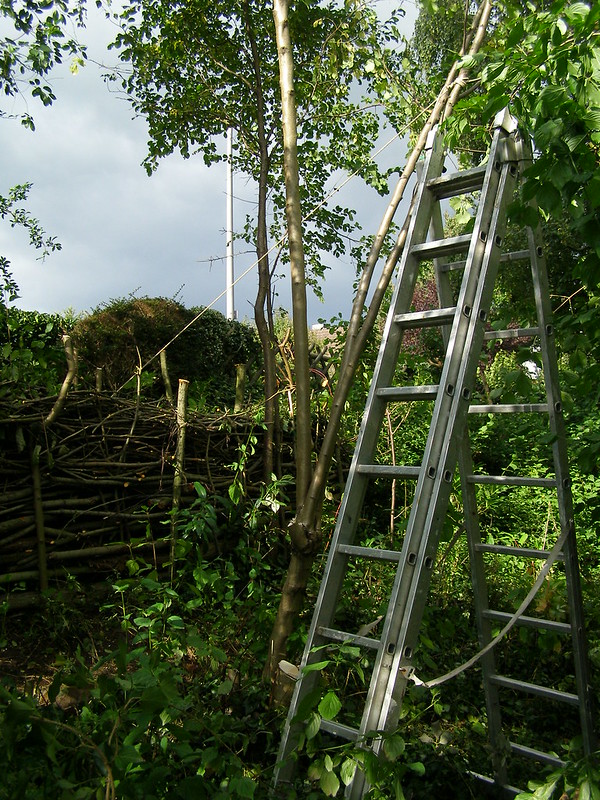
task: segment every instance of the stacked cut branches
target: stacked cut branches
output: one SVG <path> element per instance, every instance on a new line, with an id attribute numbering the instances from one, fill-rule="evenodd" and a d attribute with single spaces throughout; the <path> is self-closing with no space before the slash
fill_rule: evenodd
<path id="1" fill-rule="evenodd" d="M 57 398 L 34 399 L 18 406 L 0 403 L 0 595 L 18 588 L 35 589 L 62 582 L 67 575 L 100 574 L 123 568 L 135 548 L 150 561 L 165 561 L 169 554 L 169 523 L 173 500 L 177 430 L 175 412 L 172 406 L 98 393 L 72 391 L 60 413 L 50 425 L 45 424 Z M 253 434 L 260 436 L 252 421 L 242 415 L 198 416 L 192 413 L 188 417 L 181 504 L 190 504 L 195 496 L 193 484 L 199 480 L 213 495 L 225 494 L 234 477 L 229 465 L 236 461 L 240 446 Z M 244 471 L 248 492 L 251 496 L 262 476 L 262 466 L 257 456 Z"/>

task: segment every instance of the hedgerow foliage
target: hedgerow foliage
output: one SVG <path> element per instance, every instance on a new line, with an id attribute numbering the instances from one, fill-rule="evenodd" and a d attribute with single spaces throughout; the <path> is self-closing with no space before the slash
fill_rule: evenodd
<path id="1" fill-rule="evenodd" d="M 224 386 L 234 380 L 236 364 L 247 363 L 258 356 L 259 350 L 256 335 L 250 326 L 228 320 L 220 313 L 211 309 L 187 308 L 175 301 L 163 298 L 140 298 L 136 299 L 117 299 L 96 309 L 92 314 L 77 323 L 74 332 L 82 377 L 92 380 L 97 367 L 102 367 L 104 387 L 115 390 L 127 383 L 140 367 L 156 376 L 160 376 L 159 351 L 167 345 L 167 361 L 171 382 L 175 385 L 179 377 L 205 384 Z"/>
<path id="2" fill-rule="evenodd" d="M 1 322 L 0 327 L 0 396 L 34 396 L 44 393 L 52 394 L 56 392 L 64 377 L 65 369 L 65 356 L 60 336 L 69 332 L 74 320 L 70 314 L 50 314 L 34 311 L 26 311 L 0 303 Z"/>

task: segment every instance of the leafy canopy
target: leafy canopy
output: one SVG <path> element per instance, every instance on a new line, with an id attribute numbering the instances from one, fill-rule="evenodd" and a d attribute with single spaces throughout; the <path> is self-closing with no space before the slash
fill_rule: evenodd
<path id="1" fill-rule="evenodd" d="M 542 2 L 518 2 L 498 3 L 501 14 L 487 47 L 478 55 L 479 79 L 483 92 L 465 98 L 449 127 L 457 142 L 469 119 L 488 121 L 499 110 L 507 106 L 518 120 L 524 132 L 533 138 L 535 161 L 526 172 L 525 201 L 535 198 L 544 216 L 559 218 L 566 212 L 570 220 L 571 228 L 590 249 L 578 266 L 579 276 L 589 288 L 597 287 L 600 277 L 600 39 L 599 32 L 600 4 L 559 0 L 550 4 Z"/>
<path id="2" fill-rule="evenodd" d="M 76 41 L 75 36 L 65 35 L 69 26 L 83 26 L 86 0 L 0 0 L 0 17 L 8 23 L 9 34 L 0 38 L 0 92 L 9 97 L 23 94 L 23 87 L 46 106 L 51 104 L 56 98 L 48 79 L 49 74 L 56 65 L 61 64 L 65 56 L 73 56 L 72 68 L 75 69 L 85 56 L 85 48 Z M 26 112 L 20 116 L 23 125 L 34 130 L 33 118 Z M 8 116 L 4 110 L 0 109 L 0 117 Z"/>
<path id="3" fill-rule="evenodd" d="M 285 230 L 280 101 L 277 56 L 271 3 L 266 0 L 195 0 L 165 4 L 159 0 L 137 0 L 127 5 L 120 18 L 122 29 L 114 45 L 120 49 L 121 59 L 132 67 L 119 76 L 136 112 L 146 118 L 149 132 L 148 153 L 144 164 L 149 173 L 157 167 L 159 159 L 177 151 L 187 158 L 198 151 L 209 165 L 224 158 L 222 137 L 230 126 L 236 130 L 234 167 L 258 182 L 266 165 L 270 207 L 270 234 L 276 242 Z M 327 196 L 329 181 L 339 170 L 355 172 L 381 192 L 387 190 L 387 183 L 369 154 L 379 130 L 380 118 L 370 102 L 360 102 L 353 90 L 359 78 L 376 95 L 384 88 L 382 73 L 398 58 L 391 44 L 396 20 L 382 28 L 373 9 L 363 4 L 350 4 L 299 2 L 289 11 L 294 61 L 305 243 L 309 268 L 314 279 L 323 274 L 320 249 L 339 255 L 345 248 L 344 236 L 353 231 L 352 213 L 338 206 L 320 207 L 317 214 L 309 218 L 309 212 Z M 253 243 L 256 236 L 254 218 L 248 217 L 243 238 Z"/>

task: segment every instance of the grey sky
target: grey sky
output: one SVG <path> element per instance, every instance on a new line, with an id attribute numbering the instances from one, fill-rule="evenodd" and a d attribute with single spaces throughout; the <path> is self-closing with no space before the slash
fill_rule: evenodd
<path id="1" fill-rule="evenodd" d="M 2 104 L 6 112 L 22 113 L 25 108 L 35 117 L 36 132 L 26 131 L 17 121 L 0 120 L 0 194 L 16 183 L 33 182 L 28 208 L 49 233 L 56 236 L 64 248 L 41 263 L 29 246 L 25 232 L 0 224 L 0 252 L 8 258 L 22 295 L 17 304 L 23 308 L 54 312 L 70 308 L 85 312 L 110 299 L 130 295 L 175 297 L 186 305 L 208 305 L 225 290 L 225 165 L 206 167 L 199 156 L 184 160 L 175 154 L 162 160 L 157 171 L 149 178 L 140 164 L 146 154 L 146 122 L 133 118 L 129 105 L 105 87 L 98 63 L 116 63 L 116 54 L 107 52 L 106 45 L 115 36 L 115 30 L 90 3 L 87 29 L 77 34 L 88 46 L 89 63 L 74 76 L 66 65 L 54 73 L 51 80 L 57 99 L 49 109 L 32 100 L 17 99 L 12 107 Z M 349 257 L 335 260 L 325 254 L 324 261 L 332 267 L 324 281 L 324 303 L 309 295 L 309 324 L 340 312 L 347 318 L 351 309 L 354 268 Z M 355 180 L 346 187 L 340 201 L 357 209 L 364 234 L 376 231 L 387 202 Z M 239 318 L 251 318 L 256 282 L 254 269 L 235 286 L 235 306 Z M 253 199 L 253 188 L 240 176 L 234 177 L 235 221 L 240 225 Z M 285 275 L 279 280 L 276 304 L 289 309 L 289 282 Z M 234 263 L 237 277 L 255 261 L 252 253 L 239 253 Z M 383 162 L 404 160 L 406 146 L 396 141 L 393 153 L 380 156 Z M 378 2 L 383 14 L 396 5 L 389 0 Z M 213 306 L 225 313 L 225 296 Z M 414 19 L 414 5 L 406 5 L 408 18 Z M 237 243 L 238 250 L 247 250 L 243 243 Z"/>

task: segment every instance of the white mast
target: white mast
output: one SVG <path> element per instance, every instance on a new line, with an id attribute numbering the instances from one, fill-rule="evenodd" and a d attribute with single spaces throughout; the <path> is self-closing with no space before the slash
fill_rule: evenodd
<path id="1" fill-rule="evenodd" d="M 232 320 L 236 318 L 236 314 L 234 306 L 234 269 L 233 246 L 233 175 L 232 162 L 233 128 L 229 127 L 227 133 L 227 183 L 226 187 L 227 203 L 226 232 L 226 318 Z"/>

